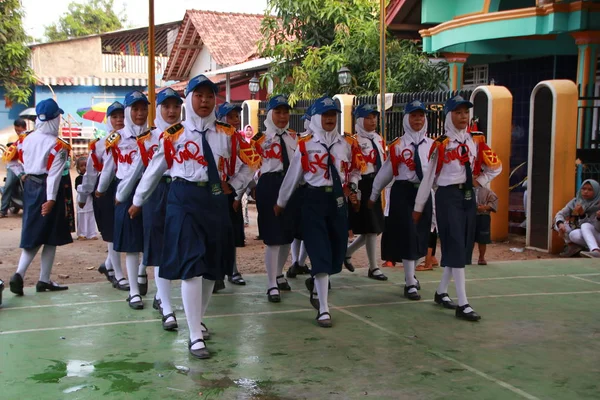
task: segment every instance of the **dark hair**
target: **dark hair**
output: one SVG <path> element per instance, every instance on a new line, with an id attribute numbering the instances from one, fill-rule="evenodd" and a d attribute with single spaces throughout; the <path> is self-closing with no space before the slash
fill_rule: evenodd
<path id="1" fill-rule="evenodd" d="M 21 118 L 17 118 L 14 122 L 14 126 L 16 127 L 27 128 L 27 125 L 25 119 Z"/>

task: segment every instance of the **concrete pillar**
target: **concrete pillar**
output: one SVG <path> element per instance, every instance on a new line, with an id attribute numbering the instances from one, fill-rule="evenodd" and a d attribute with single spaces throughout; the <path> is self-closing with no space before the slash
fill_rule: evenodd
<path id="1" fill-rule="evenodd" d="M 448 63 L 449 67 L 449 80 L 448 84 L 450 90 L 454 91 L 461 90 L 463 86 L 464 76 L 464 64 L 465 64 L 470 53 L 443 53 L 444 56 Z"/>

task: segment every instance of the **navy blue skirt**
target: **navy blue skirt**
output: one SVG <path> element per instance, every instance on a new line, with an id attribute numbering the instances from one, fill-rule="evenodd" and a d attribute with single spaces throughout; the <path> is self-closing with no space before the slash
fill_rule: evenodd
<path id="1" fill-rule="evenodd" d="M 94 193 L 91 194 L 92 198 L 95 220 L 104 242 L 113 243 L 114 233 L 114 210 L 115 206 L 114 201 L 117 185 L 116 179 L 113 179 L 103 197 L 97 198 Z M 96 185 L 97 189 L 99 178 Z"/>
<path id="2" fill-rule="evenodd" d="M 371 194 L 375 174 L 363 175 L 357 186 L 361 193 L 360 208 L 358 212 L 355 212 L 351 206 L 349 209 L 349 221 L 351 229 L 355 235 L 364 234 L 378 234 L 384 232 L 384 218 L 381 197 L 377 200 L 372 208 L 368 208 L 368 203 Z"/>
<path id="3" fill-rule="evenodd" d="M 233 239 L 235 247 L 245 247 L 245 234 L 243 213 L 243 209 L 241 205 L 237 211 L 234 211 L 233 204 L 237 195 L 235 191 L 229 195 L 229 212 L 232 224 Z M 234 189 L 231 187 L 232 191 Z"/>
<path id="4" fill-rule="evenodd" d="M 262 174 L 259 179 L 256 189 L 256 203 L 258 214 L 258 220 L 259 234 L 263 241 L 267 245 L 281 245 L 293 243 L 294 238 L 294 231 L 285 220 L 290 217 L 279 216 L 275 216 L 273 208 L 276 203 L 284 176 L 283 172 L 275 172 Z"/>
<path id="5" fill-rule="evenodd" d="M 412 218 L 412 214 L 418 189 L 414 184 L 407 181 L 400 181 L 396 180 L 393 185 L 390 194 L 390 200 L 389 215 L 386 220 L 386 231 L 382 238 L 382 259 L 395 262 L 402 262 L 403 259 L 408 260 L 417 260 L 427 254 L 432 217 L 432 205 L 431 196 L 429 196 L 422 213 L 419 223 L 415 225 Z"/>
<path id="6" fill-rule="evenodd" d="M 488 214 L 482 214 L 480 215 L 476 215 L 476 222 L 475 237 L 474 241 L 479 244 L 492 244 L 491 237 L 491 216 Z"/>
<path id="7" fill-rule="evenodd" d="M 162 177 L 158 185 L 145 204 L 142 210 L 144 235 L 143 263 L 147 266 L 160 266 L 162 263 L 162 255 L 164 240 L 165 221 L 167 200 L 171 177 Z"/>
<path id="8" fill-rule="evenodd" d="M 232 264 L 233 256 L 229 242 L 233 238 L 231 220 L 229 214 L 229 201 L 225 194 L 213 195 L 209 185 L 203 186 L 177 178 L 171 183 L 168 195 L 165 225 L 165 234 L 163 252 L 163 259 L 159 274 L 161 278 L 172 280 L 184 280 L 201 276 L 213 280 L 222 280 Z"/>
<path id="9" fill-rule="evenodd" d="M 115 251 L 123 253 L 139 253 L 144 251 L 144 238 L 143 217 L 140 215 L 133 219 L 130 218 L 128 211 L 132 204 L 133 196 L 135 191 L 135 187 L 127 200 L 115 206 L 114 231 L 114 238 L 113 245 Z M 121 181 L 116 179 L 117 184 Z"/>
<path id="10" fill-rule="evenodd" d="M 304 192 L 304 201 L 302 207 L 303 224 L 302 229 L 306 249 L 311 262 L 311 272 L 313 276 L 320 273 L 335 274 L 340 273 L 347 249 L 348 233 L 348 214 L 346 201 L 343 197 L 340 205 L 333 192 L 327 192 L 319 188 L 307 187 Z"/>
<path id="11" fill-rule="evenodd" d="M 471 263 L 471 259 L 475 236 L 475 226 L 476 208 L 473 190 L 470 200 L 465 200 L 465 193 L 455 185 L 451 186 L 439 186 L 436 192 L 436 214 L 438 234 L 440 239 L 442 256 L 441 261 L 441 265 L 445 267 L 458 268 L 462 268 Z"/>
<path id="12" fill-rule="evenodd" d="M 22 228 L 20 247 L 24 249 L 31 249 L 42 245 L 61 246 L 73 242 L 67 217 L 66 212 L 64 193 L 59 186 L 55 204 L 49 215 L 43 217 L 41 214 L 42 205 L 47 201 L 46 182 L 46 175 L 30 175 L 24 182 Z"/>

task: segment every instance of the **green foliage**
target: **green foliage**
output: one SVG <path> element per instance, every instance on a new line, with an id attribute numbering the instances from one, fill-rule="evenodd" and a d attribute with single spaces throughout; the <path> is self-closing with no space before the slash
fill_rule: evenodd
<path id="1" fill-rule="evenodd" d="M 259 49 L 263 57 L 273 57 L 276 61 L 262 80 L 273 78 L 275 92 L 289 94 L 291 101 L 314 98 L 324 94 L 332 95 L 340 92 L 337 71 L 344 65 L 352 71 L 353 83 L 344 91 L 358 95 L 371 95 L 379 92 L 380 62 L 379 1 L 368 0 L 269 0 L 261 30 L 264 37 L 259 44 Z M 415 42 L 398 39 L 388 34 L 386 40 L 386 78 L 387 92 L 408 92 L 440 89 L 447 82 L 447 67 L 445 63 L 432 64 Z"/>
<path id="2" fill-rule="evenodd" d="M 123 28 L 126 18 L 123 14 L 117 15 L 114 10 L 114 0 L 89 0 L 85 3 L 71 2 L 68 7 L 68 12 L 61 17 L 58 22 L 45 27 L 45 36 L 50 41 L 56 41 L 113 31 Z"/>
<path id="3" fill-rule="evenodd" d="M 0 5 L 0 53 L 0 85 L 4 88 L 6 92 L 5 96 L 11 100 L 18 103 L 27 104 L 31 93 L 31 85 L 36 82 L 32 71 L 29 65 L 30 50 L 26 45 L 28 38 L 23 28 L 22 23 L 23 11 L 19 0 L 1 0 Z"/>

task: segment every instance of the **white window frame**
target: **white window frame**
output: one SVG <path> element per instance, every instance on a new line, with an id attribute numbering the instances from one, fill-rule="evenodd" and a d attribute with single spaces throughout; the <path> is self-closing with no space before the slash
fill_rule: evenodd
<path id="1" fill-rule="evenodd" d="M 482 64 L 478 65 L 465 65 L 464 68 L 463 89 L 474 89 L 479 86 L 489 84 L 489 64 Z"/>

